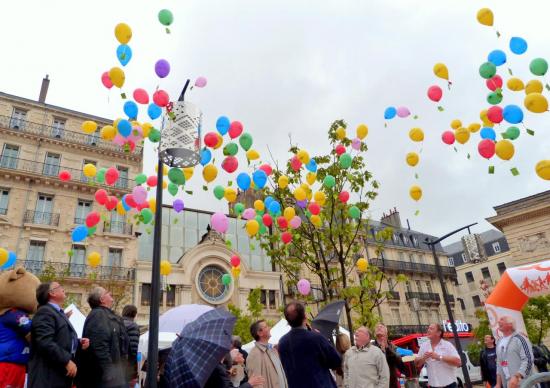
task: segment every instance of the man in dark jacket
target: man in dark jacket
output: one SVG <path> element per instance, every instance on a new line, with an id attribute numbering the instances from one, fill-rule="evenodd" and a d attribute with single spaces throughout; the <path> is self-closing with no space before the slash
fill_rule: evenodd
<path id="1" fill-rule="evenodd" d="M 83 338 L 80 342 L 75 331 L 61 307 L 65 299 L 65 293 L 63 287 L 57 282 L 39 284 L 36 293 L 39 307 L 32 321 L 30 358 L 28 372 L 28 388 L 41 388 L 46 386 L 52 388 L 70 388 L 77 373 L 76 354 L 79 349 L 86 350 L 89 345 L 89 339 Z"/>
<path id="2" fill-rule="evenodd" d="M 385 355 L 387 364 L 389 368 L 390 373 L 390 377 L 389 388 L 399 388 L 399 383 L 397 373 L 398 370 L 404 374 L 405 366 L 400 356 L 396 352 L 396 348 L 388 339 L 388 331 L 385 325 L 378 323 L 375 328 L 375 340 L 374 345 L 378 347 L 382 350 Z"/>
<path id="3" fill-rule="evenodd" d="M 281 361 L 287 378 L 288 388 L 336 388 L 335 381 L 331 374 L 330 370 L 339 368 L 342 363 L 341 357 L 329 341 L 320 334 L 308 330 L 304 306 L 298 302 L 292 302 L 285 306 L 284 315 L 292 329 L 280 339 L 278 349 Z"/>
<path id="4" fill-rule="evenodd" d="M 484 335 L 484 341 L 485 347 L 480 353 L 480 368 L 481 372 L 482 380 L 485 386 L 489 385 L 492 388 L 496 386 L 497 363 L 496 350 L 496 341 L 493 335 Z"/>
<path id="5" fill-rule="evenodd" d="M 130 386 L 136 385 L 134 380 L 137 378 L 137 356 L 140 334 L 139 327 L 134 320 L 137 314 L 137 307 L 133 305 L 126 305 L 122 311 L 122 316 L 129 340 L 128 366 L 127 373 L 127 381 L 131 383 Z"/>
<path id="6" fill-rule="evenodd" d="M 88 302 L 92 310 L 86 319 L 83 330 L 84 336 L 90 339 L 90 347 L 80 366 L 79 380 L 78 386 L 85 388 L 118 388 L 127 387 L 126 373 L 129 339 L 122 319 L 111 310 L 113 299 L 110 292 L 101 287 L 94 287 L 88 297 Z"/>

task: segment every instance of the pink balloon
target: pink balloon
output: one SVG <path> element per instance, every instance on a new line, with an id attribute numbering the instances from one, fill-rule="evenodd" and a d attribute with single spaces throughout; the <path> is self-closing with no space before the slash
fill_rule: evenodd
<path id="1" fill-rule="evenodd" d="M 237 121 L 233 121 L 232 123 L 231 121 L 230 127 L 228 132 L 231 139 L 234 139 L 238 137 L 242 134 L 243 130 L 243 126 L 241 122 Z"/>
<path id="2" fill-rule="evenodd" d="M 291 228 L 296 229 L 300 227 L 302 222 L 300 217 L 299 216 L 295 216 L 290 220 L 289 224 Z"/>
<path id="3" fill-rule="evenodd" d="M 305 296 L 309 294 L 311 290 L 311 286 L 309 281 L 305 279 L 300 279 L 297 284 L 297 287 L 300 294 Z"/>
<path id="4" fill-rule="evenodd" d="M 497 124 L 503 121 L 503 109 L 499 106 L 493 106 L 488 109 L 487 114 L 487 118 L 493 123 Z"/>
<path id="5" fill-rule="evenodd" d="M 297 172 L 298 171 L 299 171 L 302 165 L 301 161 L 300 161 L 296 155 L 294 156 L 293 156 L 290 162 L 291 166 L 292 169 Z"/>
<path id="6" fill-rule="evenodd" d="M 101 77 L 102 84 L 108 89 L 111 89 L 113 86 L 113 84 L 109 76 L 109 74 L 108 72 L 104 72 Z"/>
<path id="7" fill-rule="evenodd" d="M 211 218 L 211 222 L 213 229 L 220 233 L 226 233 L 227 230 L 229 225 L 229 220 L 226 215 L 220 212 L 217 212 L 213 214 Z"/>
<path id="8" fill-rule="evenodd" d="M 487 159 L 490 159 L 495 153 L 495 142 L 489 139 L 485 139 L 480 141 L 478 145 L 478 151 L 481 156 Z"/>
<path id="9" fill-rule="evenodd" d="M 106 172 L 105 177 L 105 181 L 107 184 L 108 185 L 114 185 L 114 183 L 118 180 L 119 176 L 119 172 L 116 168 L 112 167 L 110 167 Z"/>
<path id="10" fill-rule="evenodd" d="M 360 150 L 361 144 L 361 140 L 357 138 L 356 138 L 352 140 L 351 147 L 355 150 Z"/>
<path id="11" fill-rule="evenodd" d="M 119 134 L 117 134 L 112 141 L 117 145 L 122 146 L 125 144 L 126 139 Z"/>
<path id="12" fill-rule="evenodd" d="M 256 215 L 255 210 L 251 208 L 248 208 L 244 210 L 243 215 L 242 214 L 243 219 L 247 220 L 254 219 Z"/>
<path id="13" fill-rule="evenodd" d="M 197 78 L 195 82 L 195 86 L 201 88 L 207 85 L 207 79 L 205 77 L 201 76 Z"/>
<path id="14" fill-rule="evenodd" d="M 132 193 L 134 200 L 137 204 L 141 204 L 147 201 L 147 190 L 142 186 L 135 186 L 132 192 Z"/>
<path id="15" fill-rule="evenodd" d="M 496 75 L 491 78 L 486 80 L 486 84 L 488 88 L 492 91 L 494 91 L 499 88 L 502 88 L 503 84 L 503 81 L 500 75 Z"/>
<path id="16" fill-rule="evenodd" d="M 147 91 L 141 88 L 136 88 L 133 93 L 133 97 L 135 101 L 141 104 L 148 104 L 149 102 L 149 97 Z"/>
<path id="17" fill-rule="evenodd" d="M 445 131 L 442 135 L 442 140 L 445 144 L 450 145 L 452 145 L 455 141 L 455 136 L 453 132 L 451 131 Z"/>
<path id="18" fill-rule="evenodd" d="M 443 93 L 442 89 L 438 86 L 436 85 L 432 85 L 434 86 L 430 86 L 427 93 L 429 99 L 435 102 L 439 102 L 442 97 Z"/>
<path id="19" fill-rule="evenodd" d="M 404 118 L 409 116 L 410 114 L 410 112 L 408 108 L 403 106 L 397 108 L 397 116 L 401 118 Z"/>
<path id="20" fill-rule="evenodd" d="M 265 172 L 267 176 L 271 175 L 273 170 L 271 166 L 267 164 L 264 164 L 260 166 L 259 169 Z"/>

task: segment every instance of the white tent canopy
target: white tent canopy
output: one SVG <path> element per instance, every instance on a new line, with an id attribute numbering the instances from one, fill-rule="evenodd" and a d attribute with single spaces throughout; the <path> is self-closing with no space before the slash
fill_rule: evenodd
<path id="1" fill-rule="evenodd" d="M 158 341 L 158 350 L 166 349 L 171 347 L 173 342 L 177 339 L 176 333 L 170 332 L 159 332 Z M 149 331 L 148 331 L 141 335 L 139 339 L 138 350 L 142 355 L 143 359 L 147 358 L 148 347 Z"/>

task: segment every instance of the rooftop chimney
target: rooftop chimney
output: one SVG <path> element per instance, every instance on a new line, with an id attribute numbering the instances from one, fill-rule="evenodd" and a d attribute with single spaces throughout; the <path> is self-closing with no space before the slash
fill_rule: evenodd
<path id="1" fill-rule="evenodd" d="M 45 103 L 45 101 L 48 90 L 50 80 L 48 75 L 46 75 L 44 79 L 43 77 L 41 88 L 39 97 L 38 102 L 43 103 Z"/>
<path id="2" fill-rule="evenodd" d="M 389 211 L 389 214 L 383 213 L 381 220 L 382 223 L 398 228 L 402 227 L 399 213 L 395 207 L 394 208 L 394 209 Z"/>

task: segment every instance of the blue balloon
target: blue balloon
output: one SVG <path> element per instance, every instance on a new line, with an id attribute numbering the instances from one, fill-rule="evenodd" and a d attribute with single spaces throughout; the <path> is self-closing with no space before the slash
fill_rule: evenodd
<path id="1" fill-rule="evenodd" d="M 122 198 L 121 203 L 122 201 L 122 206 L 126 212 L 127 211 L 128 211 L 132 208 L 127 204 L 126 200 L 127 194 L 125 194 Z"/>
<path id="2" fill-rule="evenodd" d="M 209 163 L 212 158 L 212 155 L 210 150 L 206 148 L 203 148 L 200 152 L 200 164 L 204 166 Z"/>
<path id="3" fill-rule="evenodd" d="M 125 101 L 123 108 L 124 112 L 129 118 L 130 119 L 136 119 L 138 115 L 138 108 L 137 104 L 133 101 L 127 101 L 126 103 Z"/>
<path id="4" fill-rule="evenodd" d="M 230 121 L 228 117 L 224 116 L 221 116 L 217 119 L 216 124 L 216 128 L 220 135 L 225 135 L 228 131 L 230 127 Z"/>
<path id="5" fill-rule="evenodd" d="M 312 158 L 310 158 L 310 160 L 305 166 L 308 171 L 315 173 L 317 170 L 317 165 L 314 159 Z"/>
<path id="6" fill-rule="evenodd" d="M 262 170 L 257 170 L 253 172 L 252 177 L 253 180 L 256 187 L 256 188 L 261 189 L 266 185 L 267 181 L 267 174 Z"/>
<path id="7" fill-rule="evenodd" d="M 157 105 L 153 103 L 150 103 L 148 107 L 148 114 L 152 121 L 158 118 L 162 113 L 162 108 Z"/>
<path id="8" fill-rule="evenodd" d="M 0 270 L 4 270 L 9 268 L 10 267 L 14 266 L 15 263 L 17 259 L 17 257 L 15 253 L 11 251 L 9 251 L 8 254 L 8 259 L 1 267 L 0 265 Z"/>
<path id="9" fill-rule="evenodd" d="M 249 175 L 248 174 L 243 172 L 238 175 L 236 179 L 238 187 L 242 190 L 244 191 L 250 188 L 251 183 L 251 179 Z"/>
<path id="10" fill-rule="evenodd" d="M 395 107 L 389 107 L 385 110 L 384 114 L 384 118 L 387 119 L 392 119 L 396 116 L 397 112 L 397 111 Z"/>
<path id="11" fill-rule="evenodd" d="M 273 197 L 269 196 L 267 196 L 264 200 L 264 204 L 266 208 L 269 208 L 269 205 L 274 201 Z"/>
<path id="12" fill-rule="evenodd" d="M 269 212 L 273 213 L 271 214 L 276 214 L 280 212 L 281 210 L 281 206 L 279 202 L 275 200 L 273 200 L 270 204 L 268 208 Z"/>
<path id="13" fill-rule="evenodd" d="M 126 137 L 130 136 L 130 135 L 132 131 L 132 126 L 130 122 L 127 120 L 123 119 L 118 122 L 117 128 L 120 135 L 126 138 Z"/>
<path id="14" fill-rule="evenodd" d="M 522 122 L 524 117 L 522 109 L 519 106 L 515 105 L 507 105 L 503 110 L 503 119 L 512 124 L 517 124 Z"/>
<path id="15" fill-rule="evenodd" d="M 487 127 L 481 128 L 480 135 L 482 139 L 487 139 L 496 140 L 496 134 L 493 128 Z"/>
<path id="16" fill-rule="evenodd" d="M 84 225 L 78 225 L 72 232 L 72 241 L 75 242 L 80 242 L 84 240 L 88 235 L 88 230 L 86 226 Z"/>
<path id="17" fill-rule="evenodd" d="M 509 46 L 511 51 L 515 54 L 520 55 L 526 52 L 528 47 L 527 41 L 520 37 L 511 37 Z"/>
<path id="18" fill-rule="evenodd" d="M 500 66 L 506 63 L 506 54 L 501 50 L 495 50 L 491 52 L 490 52 L 488 56 L 488 61 L 492 63 L 496 66 Z"/>
<path id="19" fill-rule="evenodd" d="M 132 56 L 132 52 L 131 48 L 127 45 L 126 44 L 122 44 L 117 47 L 116 54 L 122 66 L 126 66 L 127 63 L 131 60 Z"/>

